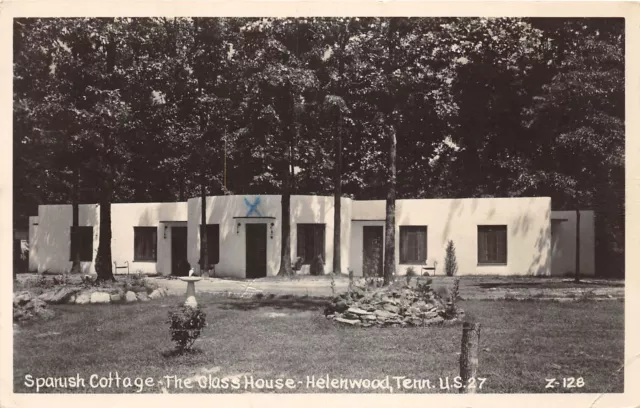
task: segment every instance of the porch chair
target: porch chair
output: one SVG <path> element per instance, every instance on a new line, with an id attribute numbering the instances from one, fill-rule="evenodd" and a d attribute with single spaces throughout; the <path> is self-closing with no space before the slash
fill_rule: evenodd
<path id="1" fill-rule="evenodd" d="M 428 266 L 428 261 L 429 260 L 425 261 L 425 266 L 422 267 L 422 276 L 430 276 L 429 273 L 429 271 L 433 271 L 433 276 L 435 276 L 436 272 L 437 265 L 437 261 L 434 260 L 433 262 L 433 266 L 431 267 Z"/>

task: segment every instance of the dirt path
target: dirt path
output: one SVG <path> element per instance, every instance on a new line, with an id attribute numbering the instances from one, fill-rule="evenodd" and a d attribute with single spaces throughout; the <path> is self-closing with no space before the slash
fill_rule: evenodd
<path id="1" fill-rule="evenodd" d="M 624 282 L 616 281 L 603 281 L 587 280 L 583 283 L 577 284 L 565 281 L 559 278 L 503 278 L 481 277 L 462 277 L 460 285 L 460 295 L 463 299 L 484 300 L 512 299 L 517 300 L 528 299 L 551 300 L 563 300 L 567 301 L 581 299 L 609 300 L 624 299 Z M 320 297 L 327 297 L 332 296 L 331 279 L 301 279 L 293 280 L 269 279 L 247 280 L 232 280 L 206 277 L 195 285 L 198 292 L 229 294 L 248 297 L 259 293 L 266 294 Z M 171 294 L 178 295 L 184 294 L 186 290 L 186 283 L 176 279 L 156 278 L 151 278 L 161 286 L 167 288 Z M 452 287 L 452 278 L 435 278 L 433 282 L 434 289 L 441 287 Z M 347 290 L 349 280 L 343 279 L 335 279 L 335 293 L 341 293 Z"/>

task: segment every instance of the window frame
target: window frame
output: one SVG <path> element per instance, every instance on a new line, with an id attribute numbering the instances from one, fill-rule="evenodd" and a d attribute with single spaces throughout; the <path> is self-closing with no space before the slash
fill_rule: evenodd
<path id="1" fill-rule="evenodd" d="M 508 263 L 508 226 L 503 224 L 498 225 L 477 225 L 477 266 L 506 266 Z M 485 261 L 481 255 L 481 234 L 497 234 L 494 236 L 498 237 L 498 233 L 504 234 L 504 261 L 499 258 L 499 250 L 500 240 L 496 238 L 496 259 L 491 259 L 487 256 Z"/>
<path id="2" fill-rule="evenodd" d="M 313 231 L 312 235 L 315 241 L 316 232 L 316 228 L 321 229 L 322 231 L 322 236 L 321 243 L 322 247 L 321 254 L 323 262 L 325 265 L 327 261 L 326 256 L 326 223 L 296 223 L 296 257 L 301 257 L 301 242 L 304 242 L 304 256 L 302 261 L 302 265 L 311 265 L 314 259 L 306 260 L 306 241 L 307 231 Z M 303 240 L 300 239 L 300 233 L 301 229 L 305 231 L 304 233 L 305 239 Z M 314 249 L 316 246 L 314 240 Z M 311 258 L 315 258 L 315 254 L 314 256 Z"/>
<path id="3" fill-rule="evenodd" d="M 154 226 L 134 226 L 134 235 L 133 262 L 157 262 L 158 254 L 158 227 Z M 138 233 L 143 231 L 148 231 L 152 233 L 155 239 L 154 239 L 152 244 L 154 249 L 153 256 L 148 256 L 140 257 L 137 248 L 137 241 Z"/>
<path id="4" fill-rule="evenodd" d="M 91 231 L 90 235 L 91 239 L 85 240 L 80 240 L 83 242 L 90 242 L 90 259 L 86 259 L 88 258 L 82 256 L 87 254 L 83 254 L 83 247 L 80 248 L 80 262 L 93 262 L 94 249 L 93 247 L 94 235 L 93 237 L 94 231 L 94 226 L 78 226 L 79 231 L 81 236 L 82 231 Z M 70 228 L 69 253 L 69 261 L 74 261 L 73 256 L 73 248 L 74 250 L 73 239 L 74 236 L 73 231 L 73 225 Z"/>
<path id="5" fill-rule="evenodd" d="M 204 231 L 209 231 L 209 227 L 217 227 L 217 247 L 214 253 L 216 255 L 215 259 L 211 257 L 211 253 L 212 252 L 208 251 L 209 265 L 217 265 L 220 260 L 220 224 L 199 224 L 199 231 L 200 235 L 199 238 L 199 242 L 200 248 L 202 248 L 203 230 L 205 225 L 207 227 Z M 210 249 L 211 243 L 207 234 L 207 245 Z M 202 259 L 199 260 L 199 264 L 202 268 Z M 201 258 L 202 253 L 200 249 L 199 256 Z"/>
<path id="6" fill-rule="evenodd" d="M 398 247 L 399 251 L 399 265 L 417 265 L 426 264 L 428 257 L 428 225 L 399 225 L 399 243 Z M 416 231 L 419 230 L 424 232 L 424 260 L 417 253 L 415 259 L 407 259 L 403 257 L 403 252 L 404 244 L 403 233 L 408 233 L 412 230 Z M 417 245 L 416 250 L 419 249 Z M 416 244 L 420 246 L 420 243 Z"/>

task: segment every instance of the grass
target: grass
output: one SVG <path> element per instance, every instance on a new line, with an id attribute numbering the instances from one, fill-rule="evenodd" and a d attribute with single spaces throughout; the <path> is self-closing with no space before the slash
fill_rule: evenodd
<path id="1" fill-rule="evenodd" d="M 24 385 L 25 375 L 40 377 L 82 376 L 88 387 L 80 389 L 48 388 L 39 392 L 135 392 L 137 388 L 90 388 L 90 375 L 107 376 L 116 372 L 122 377 L 154 378 L 154 385 L 144 388 L 143 392 L 160 392 L 163 386 L 157 384 L 166 374 L 185 379 L 196 374 L 210 372 L 215 377 L 252 375 L 254 379 L 292 378 L 297 388 L 287 392 L 359 392 L 356 388 L 347 391 L 306 388 L 306 376 L 326 376 L 356 379 L 377 379 L 396 376 L 430 380 L 436 386 L 439 377 L 454 377 L 458 374 L 461 327 L 364 329 L 338 326 L 322 316 L 323 301 L 311 298 L 231 299 L 201 294 L 198 300 L 206 312 L 209 325 L 195 344 L 195 352 L 184 355 L 173 355 L 166 322 L 168 309 L 183 300 L 172 296 L 152 302 L 126 305 L 54 306 L 58 316 L 52 320 L 19 327 L 14 336 L 14 392 L 36 392 Z M 601 302 L 556 303 L 552 302 L 462 301 L 458 304 L 481 325 L 479 376 L 487 379 L 481 391 L 486 393 L 601 392 L 623 392 L 624 327 L 624 303 L 619 301 Z M 584 388 L 562 389 L 545 389 L 546 378 L 583 377 L 585 384 Z M 226 389 L 177 389 L 171 386 L 167 392 L 245 392 Z M 395 390 L 395 392 L 458 392 L 436 388 L 429 390 Z"/>

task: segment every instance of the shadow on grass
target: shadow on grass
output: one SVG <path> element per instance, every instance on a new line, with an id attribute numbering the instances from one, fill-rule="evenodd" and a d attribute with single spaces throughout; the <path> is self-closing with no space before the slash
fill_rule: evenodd
<path id="1" fill-rule="evenodd" d="M 218 307 L 222 309 L 244 310 L 245 311 L 255 310 L 264 307 L 268 307 L 278 309 L 288 309 L 301 311 L 318 310 L 322 310 L 328 303 L 327 299 L 304 297 L 296 297 L 284 295 L 277 297 L 266 297 L 260 298 L 256 297 L 249 299 L 230 299 L 220 302 Z"/>
<path id="2" fill-rule="evenodd" d="M 203 354 L 203 351 L 198 348 L 194 347 L 189 349 L 183 350 L 176 348 L 168 350 L 161 352 L 161 355 L 165 358 L 172 358 L 184 356 L 191 356 Z"/>
<path id="3" fill-rule="evenodd" d="M 480 282 L 476 284 L 471 283 L 469 286 L 476 286 L 485 289 L 495 288 L 518 289 L 536 288 L 545 289 L 567 289 L 579 287 L 593 287 L 595 288 L 600 287 L 604 288 L 609 287 L 619 287 L 624 285 L 617 282 L 597 282 L 587 281 L 573 282 L 575 281 L 568 282 L 564 281 L 558 282 L 559 281 L 551 282 L 542 280 L 538 282 L 516 282 Z"/>

